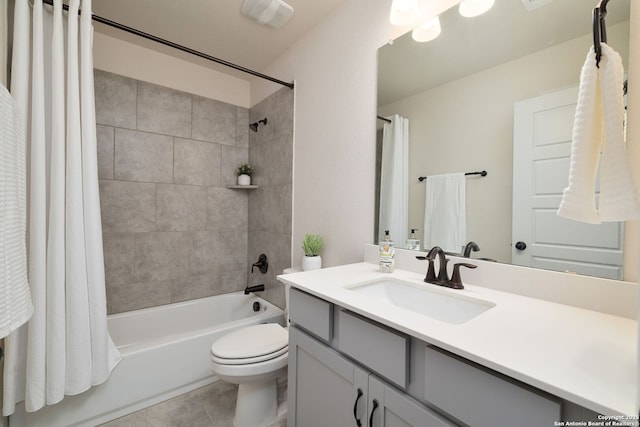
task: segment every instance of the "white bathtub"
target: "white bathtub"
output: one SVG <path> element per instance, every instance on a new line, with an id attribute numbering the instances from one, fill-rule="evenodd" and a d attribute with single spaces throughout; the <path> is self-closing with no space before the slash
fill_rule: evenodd
<path id="1" fill-rule="evenodd" d="M 35 413 L 25 413 L 24 404 L 20 402 L 10 420 L 12 427 L 94 426 L 136 411 L 211 383 L 217 380 L 209 368 L 209 350 L 214 341 L 231 330 L 247 325 L 269 322 L 284 323 L 284 317 L 281 309 L 258 297 L 238 292 L 128 312 L 109 316 L 108 322 L 111 335 L 123 356 L 122 360 L 105 383 L 77 396 L 68 396 L 59 404 L 47 407 Z M 259 302 L 261 309 L 257 312 L 253 311 L 253 302 Z"/>

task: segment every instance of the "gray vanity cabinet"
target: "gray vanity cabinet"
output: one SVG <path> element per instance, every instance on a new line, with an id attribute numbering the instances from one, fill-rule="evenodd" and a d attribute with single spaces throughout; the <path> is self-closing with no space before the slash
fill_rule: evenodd
<path id="1" fill-rule="evenodd" d="M 562 418 L 562 401 L 558 398 L 437 348 L 401 332 L 296 289 L 291 289 L 290 300 L 289 361 L 289 394 L 288 427 L 360 427 L 440 427 L 453 426 L 457 423 L 474 427 L 491 427 L 513 425 L 532 427 L 552 425 Z"/>
<path id="2" fill-rule="evenodd" d="M 425 406 L 389 385 L 379 378 L 356 365 L 341 354 L 318 341 L 292 325 L 289 332 L 289 396 L 288 427 L 366 426 L 371 427 L 452 427 L 453 425 L 434 413 Z"/>

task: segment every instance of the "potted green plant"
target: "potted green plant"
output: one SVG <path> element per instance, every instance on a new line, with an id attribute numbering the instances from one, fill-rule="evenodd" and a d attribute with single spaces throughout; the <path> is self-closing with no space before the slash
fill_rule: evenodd
<path id="1" fill-rule="evenodd" d="M 236 172 L 238 179 L 238 185 L 251 185 L 251 176 L 254 172 L 254 168 L 248 163 L 242 163 L 236 168 Z"/>
<path id="2" fill-rule="evenodd" d="M 304 254 L 302 261 L 302 270 L 305 271 L 320 269 L 322 264 L 322 260 L 320 254 L 324 244 L 322 236 L 317 234 L 305 234 L 304 238 L 302 242 L 302 247 Z"/>

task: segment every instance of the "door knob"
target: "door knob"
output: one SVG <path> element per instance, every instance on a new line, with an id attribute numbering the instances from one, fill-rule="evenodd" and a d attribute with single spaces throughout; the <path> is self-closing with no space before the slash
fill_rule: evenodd
<path id="1" fill-rule="evenodd" d="M 525 250 L 527 246 L 525 242 L 521 241 L 519 241 L 515 244 L 515 248 L 520 251 Z"/>

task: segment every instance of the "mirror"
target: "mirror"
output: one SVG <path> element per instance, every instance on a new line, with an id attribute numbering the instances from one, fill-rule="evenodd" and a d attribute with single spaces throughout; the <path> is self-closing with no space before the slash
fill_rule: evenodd
<path id="1" fill-rule="evenodd" d="M 408 228 L 420 229 L 417 237 L 423 241 L 425 183 L 418 181 L 418 177 L 458 172 L 488 171 L 487 177 L 469 176 L 466 180 L 467 241 L 476 241 L 481 251 L 472 253 L 473 258 L 487 258 L 510 264 L 513 256 L 512 221 L 513 180 L 532 178 L 513 170 L 514 131 L 514 104 L 529 99 L 577 87 L 585 57 L 592 44 L 591 17 L 596 1 L 574 0 L 537 1 L 521 0 L 497 0 L 493 8 L 485 14 L 474 18 L 463 18 L 454 6 L 440 16 L 442 32 L 434 41 L 423 43 L 414 42 L 409 33 L 378 49 L 378 116 L 386 117 L 397 114 L 409 120 L 408 200 L 409 212 Z M 609 2 L 606 20 L 608 44 L 621 54 L 626 70 L 628 57 L 630 0 Z M 617 227 L 617 238 L 622 245 L 622 227 Z M 404 238 L 394 238 L 397 246 L 404 247 Z M 378 120 L 380 137 L 383 122 Z"/>

